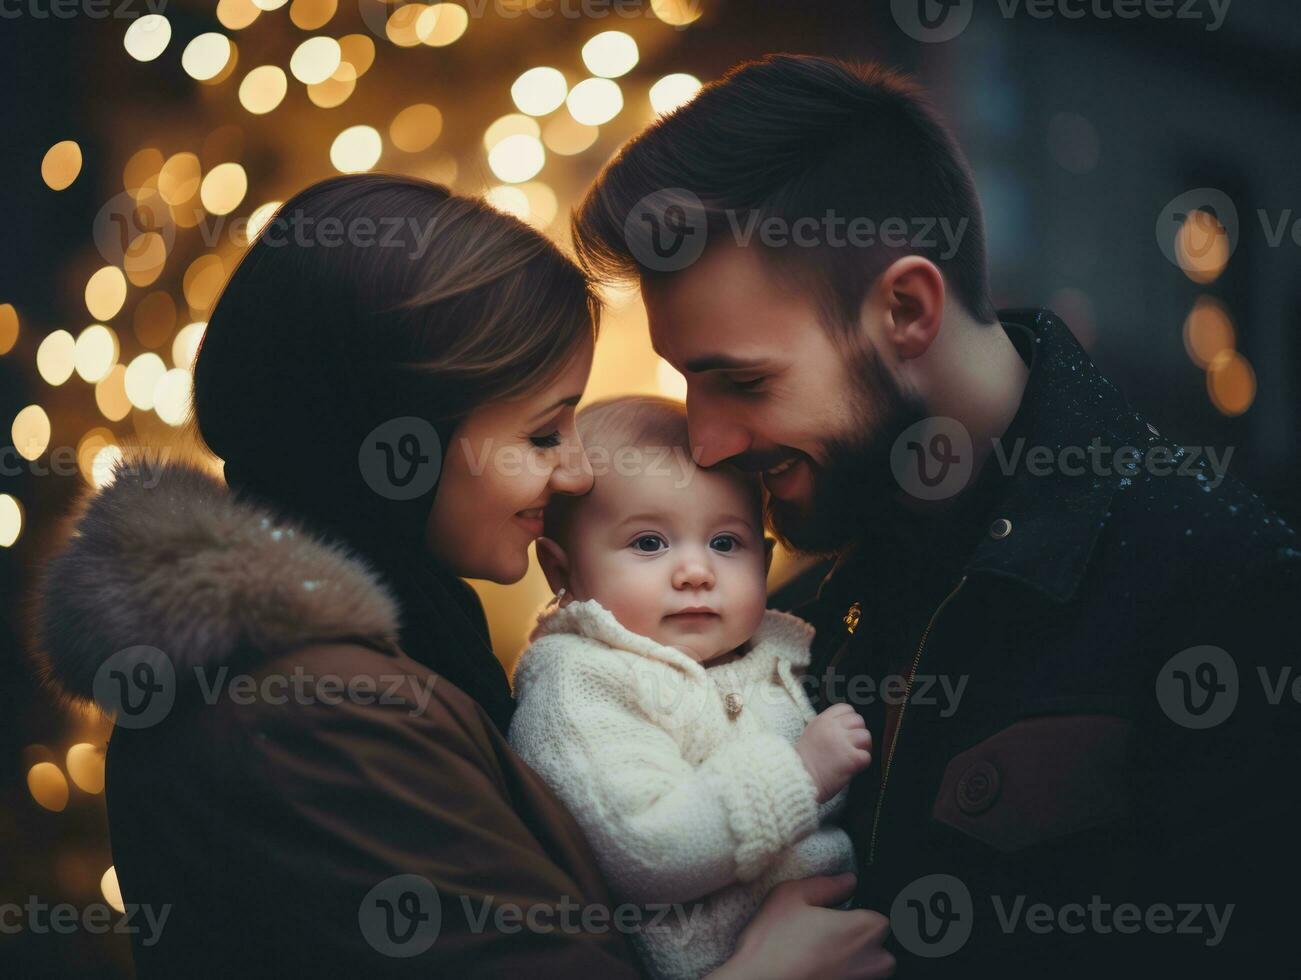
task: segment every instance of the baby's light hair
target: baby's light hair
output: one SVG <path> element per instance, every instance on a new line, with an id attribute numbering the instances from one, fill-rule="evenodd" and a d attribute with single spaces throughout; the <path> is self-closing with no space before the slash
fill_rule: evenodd
<path id="1" fill-rule="evenodd" d="M 585 450 L 593 460 L 594 478 L 600 480 L 602 473 L 598 459 L 618 465 L 616 454 L 631 449 L 655 451 L 645 457 L 646 462 L 695 470 L 697 455 L 690 442 L 686 409 L 682 402 L 655 395 L 629 395 L 601 399 L 582 408 L 575 417 L 576 428 Z M 584 498 L 557 493 L 551 499 L 544 515 L 545 535 L 562 544 L 572 516 Z M 757 478 L 743 474 L 727 463 L 710 469 L 722 470 L 753 487 L 757 509 L 761 507 L 761 486 Z"/>

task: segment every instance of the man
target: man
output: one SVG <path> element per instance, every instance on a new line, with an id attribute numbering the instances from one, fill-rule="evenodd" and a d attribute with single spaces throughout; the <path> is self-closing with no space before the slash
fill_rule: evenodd
<path id="1" fill-rule="evenodd" d="M 1300 758 L 1295 648 L 1279 625 L 1301 578 L 1295 532 L 1223 469 L 1226 459 L 1171 444 L 1098 373 L 1064 324 L 1049 311 L 994 311 L 988 294 L 982 216 L 967 161 L 919 90 L 894 73 L 811 57 L 775 56 L 739 67 L 630 142 L 602 173 L 573 220 L 578 256 L 597 277 L 640 281 L 655 349 L 686 376 L 691 437 L 705 466 L 726 461 L 764 473 L 772 530 L 794 549 L 837 558 L 814 603 L 798 610 L 819 628 L 812 680 L 824 702 L 851 702 L 876 736 L 875 764 L 855 782 L 849 827 L 861 862 L 858 904 L 890 914 L 899 973 L 990 976 L 1201 974 L 1275 976 L 1287 961 L 1297 883 L 1295 769 Z"/>

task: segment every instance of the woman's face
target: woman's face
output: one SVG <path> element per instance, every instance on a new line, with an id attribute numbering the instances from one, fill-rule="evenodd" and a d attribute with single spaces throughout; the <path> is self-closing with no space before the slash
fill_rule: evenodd
<path id="1" fill-rule="evenodd" d="M 574 426 L 575 409 L 591 372 L 594 344 L 588 339 L 550 384 L 517 399 L 483 405 L 471 412 L 453 436 L 445 452 L 440 482 L 426 527 L 427 548 L 459 576 L 508 584 L 521 580 L 528 568 L 528 545 L 542 534 L 542 512 L 553 493 L 584 494 L 592 487 L 592 471 Z"/>

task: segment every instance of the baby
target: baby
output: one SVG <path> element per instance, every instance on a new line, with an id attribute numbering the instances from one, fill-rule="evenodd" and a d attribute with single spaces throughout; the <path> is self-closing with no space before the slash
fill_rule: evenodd
<path id="1" fill-rule="evenodd" d="M 769 890 L 783 880 L 855 870 L 850 838 L 828 821 L 841 810 L 850 776 L 870 764 L 870 738 L 858 713 L 843 704 L 816 716 L 798 678 L 808 663 L 813 627 L 794 616 L 764 609 L 771 542 L 763 536 L 761 490 L 757 480 L 727 466 L 707 470 L 693 464 L 682 405 L 659 398 L 625 397 L 594 404 L 578 414 L 578 427 L 597 477 L 589 495 L 553 498 L 537 548 L 540 564 L 560 601 L 543 613 L 513 676 L 519 704 L 509 734 L 514 748 L 557 792 L 586 832 L 617 902 L 676 905 L 671 915 L 645 916 L 634 938 L 648 973 L 658 977 L 699 977 L 722 963 Z"/>

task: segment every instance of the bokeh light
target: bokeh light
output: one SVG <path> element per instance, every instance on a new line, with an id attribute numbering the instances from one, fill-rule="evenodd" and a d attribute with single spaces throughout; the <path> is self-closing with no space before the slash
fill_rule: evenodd
<path id="1" fill-rule="evenodd" d="M 622 92 L 617 83 L 607 78 L 588 78 L 573 86 L 567 97 L 566 102 L 570 113 L 577 122 L 590 126 L 598 126 L 612 120 L 623 109 L 623 99 Z"/>
<path id="2" fill-rule="evenodd" d="M 18 500 L 8 493 L 0 495 L 0 547 L 7 548 L 12 547 L 21 535 L 24 521 L 22 507 Z"/>
<path id="3" fill-rule="evenodd" d="M 382 137 L 376 129 L 367 125 L 357 125 L 344 130 L 334 140 L 330 150 L 330 161 L 339 172 L 348 173 L 365 172 L 374 167 L 382 154 L 383 148 Z"/>
<path id="4" fill-rule="evenodd" d="M 42 179 L 49 188 L 56 191 L 64 190 L 74 183 L 81 170 L 83 161 L 81 148 L 75 140 L 63 140 L 50 147 L 42 159 L 41 170 Z"/>
<path id="5" fill-rule="evenodd" d="M 693 75 L 686 73 L 674 73 L 664 76 L 651 86 L 649 96 L 653 110 L 660 115 L 669 113 L 692 100 L 703 86 L 700 80 Z"/>
<path id="6" fill-rule="evenodd" d="M 631 36 L 621 31 L 611 30 L 599 33 L 590 39 L 583 47 L 581 51 L 582 60 L 590 72 L 596 76 L 611 78 L 620 77 L 633 69 L 637 63 L 639 55 L 637 44 Z"/>
<path id="7" fill-rule="evenodd" d="M 521 112 L 533 116 L 541 116 L 549 114 L 563 105 L 568 91 L 567 81 L 563 73 L 555 68 L 543 66 L 531 69 L 521 74 L 512 85 L 511 90 L 512 99 Z"/>
<path id="8" fill-rule="evenodd" d="M 60 329 L 52 332 L 45 337 L 37 348 L 36 363 L 38 373 L 45 382 L 53 386 L 60 386 L 71 377 L 76 367 L 76 341 L 70 332 Z"/>
<path id="9" fill-rule="evenodd" d="M 167 47 L 171 37 L 171 24 L 164 15 L 150 13 L 133 20 L 125 32 L 123 43 L 126 50 L 130 56 L 141 62 L 149 62 L 159 57 Z"/>

